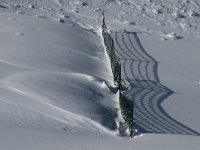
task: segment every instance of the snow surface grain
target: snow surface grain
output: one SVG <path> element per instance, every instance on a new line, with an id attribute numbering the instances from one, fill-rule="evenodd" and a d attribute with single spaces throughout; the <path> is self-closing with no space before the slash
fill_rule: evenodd
<path id="1" fill-rule="evenodd" d="M 155 81 L 159 81 L 167 88 L 160 94 L 154 93 L 158 97 L 166 94 L 166 90 L 173 90 L 175 93 L 163 101 L 160 106 L 171 118 L 193 130 L 200 133 L 199 108 L 199 86 L 195 83 L 199 82 L 199 61 L 200 55 L 199 50 L 200 24 L 200 2 L 195 0 L 121 0 L 22 0 L 0 0 L 0 99 L 0 149 L 6 150 L 19 149 L 53 150 L 57 149 L 64 150 L 95 149 L 100 150 L 105 149 L 114 150 L 118 149 L 165 150 L 199 150 L 200 137 L 187 135 L 189 131 L 185 130 L 185 135 L 169 134 L 157 134 L 161 133 L 180 133 L 176 126 L 171 125 L 171 120 L 164 118 L 151 118 L 147 112 L 152 113 L 151 106 L 156 104 L 152 101 L 143 107 L 145 111 L 139 113 L 146 114 L 144 119 L 155 123 L 151 126 L 146 122 L 145 127 L 154 134 L 142 134 L 131 140 L 125 137 L 121 138 L 117 129 L 121 120 L 117 94 L 113 93 L 113 83 L 109 60 L 103 46 L 102 39 L 99 35 L 102 21 L 102 11 L 105 11 L 107 26 L 111 31 L 128 31 L 137 35 L 141 42 L 143 47 L 152 58 L 156 58 L 156 63 L 148 63 L 148 67 L 159 68 L 155 73 L 150 71 L 146 74 L 139 68 L 144 68 L 147 63 L 131 63 L 126 61 L 127 65 L 133 65 L 135 79 L 148 78 Z M 124 51 L 130 49 L 130 45 L 123 46 L 123 39 L 121 43 L 123 52 L 117 54 L 123 57 L 146 60 L 151 58 L 144 55 L 135 55 L 131 52 Z M 153 93 L 149 96 L 142 91 L 138 98 L 145 94 L 147 99 L 151 98 Z M 145 83 L 145 87 L 150 84 L 155 88 L 159 88 L 151 83 Z M 138 117 L 141 125 L 146 121 Z M 126 67 L 129 75 L 132 71 Z M 125 36 L 125 43 L 130 42 Z M 167 122 L 168 129 L 163 128 Z M 131 85 L 126 82 L 129 90 Z M 138 44 L 134 44 L 137 50 Z M 159 61 L 159 67 L 155 64 Z"/>

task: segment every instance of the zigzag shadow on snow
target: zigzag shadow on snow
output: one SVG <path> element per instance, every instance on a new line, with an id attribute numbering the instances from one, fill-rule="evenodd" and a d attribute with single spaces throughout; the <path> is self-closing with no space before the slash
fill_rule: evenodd
<path id="1" fill-rule="evenodd" d="M 120 60 L 122 67 L 122 80 L 128 85 L 124 85 L 124 92 L 128 98 L 134 102 L 134 126 L 138 129 L 140 133 L 158 133 L 175 134 L 196 135 L 200 135 L 199 133 L 188 127 L 179 122 L 173 118 L 162 108 L 161 103 L 170 96 L 174 93 L 174 92 L 165 86 L 161 83 L 158 74 L 158 67 L 159 63 L 151 56 L 146 52 L 141 43 L 137 35 L 137 33 L 133 32 L 116 32 L 111 34 L 114 40 L 116 54 Z"/>

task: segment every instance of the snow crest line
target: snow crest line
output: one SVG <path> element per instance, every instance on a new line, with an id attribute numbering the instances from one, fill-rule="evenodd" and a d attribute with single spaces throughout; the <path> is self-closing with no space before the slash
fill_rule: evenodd
<path id="1" fill-rule="evenodd" d="M 134 101 L 134 122 L 135 126 L 139 131 L 141 133 L 157 133 L 172 134 L 195 135 L 200 135 L 199 133 L 179 122 L 173 118 L 162 108 L 161 103 L 167 98 L 174 93 L 174 92 L 162 84 L 159 79 L 158 72 L 158 62 L 150 55 L 146 52 L 141 43 L 138 37 L 137 33 L 133 32 L 122 31 L 118 32 L 112 32 L 111 35 L 114 41 L 115 47 L 115 51 L 118 58 L 119 58 L 122 65 L 122 79 L 128 86 L 127 91 L 124 91 L 125 95 L 131 100 Z"/>

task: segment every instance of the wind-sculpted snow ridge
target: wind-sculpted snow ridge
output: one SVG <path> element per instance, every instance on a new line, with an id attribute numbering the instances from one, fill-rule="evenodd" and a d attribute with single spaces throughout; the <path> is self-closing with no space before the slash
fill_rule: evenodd
<path id="1" fill-rule="evenodd" d="M 119 31 L 121 32 L 112 32 L 112 36 L 114 40 L 115 48 L 116 53 L 122 65 L 122 79 L 127 89 L 124 91 L 127 96 L 130 99 L 134 101 L 134 123 L 136 128 L 142 133 L 160 133 L 173 134 L 196 135 L 200 135 L 199 133 L 193 130 L 177 121 L 167 114 L 167 112 L 162 108 L 161 103 L 167 98 L 174 93 L 174 92 L 160 82 L 158 74 L 158 66 L 159 62 L 158 62 L 146 52 L 139 40 L 137 33 L 124 31 L 125 32 Z"/>

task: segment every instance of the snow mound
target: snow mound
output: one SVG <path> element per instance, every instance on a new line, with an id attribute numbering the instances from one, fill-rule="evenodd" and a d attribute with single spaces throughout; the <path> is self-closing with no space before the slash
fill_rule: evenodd
<path id="1" fill-rule="evenodd" d="M 6 13 L 0 16 L 2 26 L 0 32 L 2 36 L 0 42 L 1 47 L 0 50 L 1 81 L 0 91 L 1 95 L 0 104 L 1 109 L 0 118 L 0 125 L 7 125 L 15 127 L 21 127 L 33 129 L 54 130 L 63 130 L 72 132 L 76 132 L 81 130 L 85 130 L 93 132 L 100 132 L 103 125 L 106 130 L 111 130 L 115 131 L 117 127 L 115 120 L 117 116 L 115 99 L 117 98 L 110 90 L 109 84 L 112 85 L 112 76 L 106 60 L 104 49 L 101 43 L 101 38 L 95 34 L 89 31 L 81 29 L 77 24 L 69 20 L 64 25 L 54 20 L 47 20 L 32 16 L 33 17 L 12 15 Z M 16 18 L 11 20 L 8 18 Z"/>

